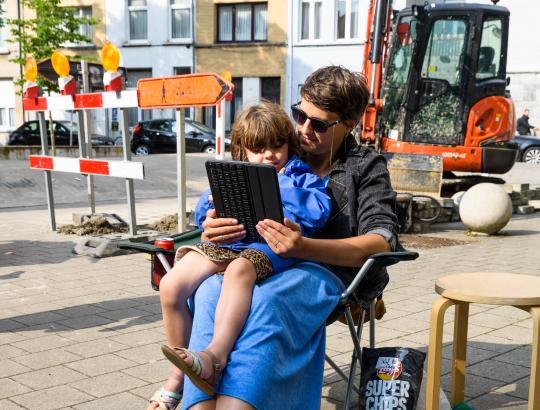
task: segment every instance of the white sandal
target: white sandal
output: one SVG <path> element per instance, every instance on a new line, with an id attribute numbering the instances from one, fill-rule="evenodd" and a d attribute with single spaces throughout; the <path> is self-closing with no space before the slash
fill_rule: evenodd
<path id="1" fill-rule="evenodd" d="M 156 402 L 159 406 L 159 410 L 173 410 L 178 409 L 182 398 L 182 392 L 179 393 L 165 390 L 166 389 L 162 387 L 161 389 L 156 391 L 150 399 L 149 402 Z"/>

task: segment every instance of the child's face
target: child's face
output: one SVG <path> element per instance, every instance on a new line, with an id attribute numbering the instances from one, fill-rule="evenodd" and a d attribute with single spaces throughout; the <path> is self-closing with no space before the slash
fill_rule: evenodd
<path id="1" fill-rule="evenodd" d="M 253 151 L 246 149 L 246 154 L 248 162 L 255 163 L 271 164 L 275 167 L 278 172 L 284 167 L 288 160 L 288 153 L 289 147 L 288 142 L 279 147 L 267 147 L 259 151 Z"/>

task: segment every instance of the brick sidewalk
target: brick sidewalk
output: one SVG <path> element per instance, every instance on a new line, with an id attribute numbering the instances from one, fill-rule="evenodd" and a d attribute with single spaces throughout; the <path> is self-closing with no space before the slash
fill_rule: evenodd
<path id="1" fill-rule="evenodd" d="M 149 287 L 149 262 L 140 254 L 100 259 L 74 256 L 70 250 L 80 238 L 47 232 L 47 211 L 0 212 L 0 409 L 110 409 L 115 408 L 144 409 L 148 398 L 161 384 L 168 371 L 168 364 L 161 354 L 158 346 L 164 341 L 158 295 Z M 467 238 L 462 227 L 454 224 L 429 235 L 470 241 L 466 245 L 420 250 L 421 256 L 417 261 L 398 264 L 390 269 L 391 282 L 385 294 L 388 312 L 377 328 L 377 345 L 415 347 L 426 351 L 428 337 L 430 305 L 435 299 L 434 282 L 437 277 L 452 273 L 472 271 L 499 271 L 540 275 L 537 251 L 540 240 L 540 217 L 539 213 L 526 217 L 515 217 L 500 236 Z M 466 396 L 477 409 L 526 408 L 532 324 L 526 313 L 512 308 L 471 305 Z M 327 353 L 344 366 L 349 359 L 352 347 L 344 325 L 333 325 L 328 328 Z M 148 223 L 174 211 L 175 199 L 138 202 L 138 223 Z M 332 409 L 344 399 L 344 386 L 332 370 L 326 369 L 322 405 L 323 409 Z M 452 327 L 450 322 L 445 328 L 446 342 L 443 363 L 443 387 L 448 390 Z M 71 223 L 71 212 L 81 212 L 85 209 L 58 209 L 57 223 Z M 112 211 L 126 218 L 125 206 L 98 206 L 98 212 Z M 446 319 L 453 320 L 450 310 Z"/>

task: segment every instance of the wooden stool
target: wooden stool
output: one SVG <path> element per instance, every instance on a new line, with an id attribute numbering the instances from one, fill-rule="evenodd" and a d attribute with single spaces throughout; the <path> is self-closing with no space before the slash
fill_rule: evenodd
<path id="1" fill-rule="evenodd" d="M 540 410 L 540 359 L 539 355 L 540 333 L 540 277 L 525 275 L 498 273 L 469 273 L 451 275 L 440 278 L 436 283 L 435 290 L 442 296 L 432 305 L 429 341 L 426 400 L 426 410 L 439 410 L 439 394 L 443 329 L 445 312 L 451 305 L 455 305 L 451 394 L 451 404 L 455 405 L 464 400 L 468 319 L 469 303 L 476 303 L 513 306 L 528 311 L 533 319 L 533 332 L 531 366 L 528 406 L 529 410 Z"/>

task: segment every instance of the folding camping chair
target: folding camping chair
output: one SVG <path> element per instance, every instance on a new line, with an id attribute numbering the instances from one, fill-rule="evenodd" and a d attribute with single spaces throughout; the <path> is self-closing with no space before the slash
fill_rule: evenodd
<path id="1" fill-rule="evenodd" d="M 345 322 L 348 326 L 353 343 L 353 350 L 348 377 L 343 371 L 328 355 L 325 355 L 326 360 L 329 364 L 343 380 L 347 382 L 346 395 L 344 405 L 344 409 L 349 409 L 353 390 L 360 394 L 359 387 L 354 384 L 354 377 L 357 363 L 361 369 L 361 349 L 360 342 L 367 309 L 362 309 L 362 305 L 356 296 L 356 291 L 364 278 L 369 275 L 372 271 L 390 266 L 402 261 L 409 261 L 417 259 L 419 255 L 417 252 L 411 252 L 404 249 L 398 242 L 396 251 L 390 252 L 378 253 L 370 256 L 363 265 L 347 289 L 342 293 L 338 305 L 327 321 L 327 325 L 331 324 L 341 316 L 345 315 Z M 381 294 L 369 302 L 369 344 L 370 348 L 375 348 L 375 318 L 376 306 Z"/>
<path id="2" fill-rule="evenodd" d="M 338 305 L 327 320 L 327 325 L 344 315 L 350 332 L 354 347 L 348 377 L 343 371 L 327 354 L 325 359 L 330 365 L 347 383 L 347 390 L 344 408 L 349 409 L 353 389 L 359 394 L 359 387 L 354 384 L 354 377 L 357 363 L 361 369 L 361 354 L 360 339 L 367 310 L 361 308 L 361 304 L 356 295 L 356 290 L 366 276 L 373 270 L 390 266 L 402 261 L 409 261 L 414 260 L 419 256 L 417 252 L 406 251 L 398 242 L 397 251 L 374 254 L 370 256 L 361 268 L 348 288 L 342 293 Z M 129 240 L 119 241 L 117 246 L 122 249 L 139 251 L 151 254 L 152 258 L 152 270 L 159 259 L 166 273 L 171 269 L 167 256 L 174 255 L 175 251 L 161 248 L 153 245 L 153 241 L 143 242 L 137 242 Z M 169 236 L 174 242 L 174 247 L 176 250 L 179 246 L 193 244 L 199 241 L 201 232 L 197 229 Z M 369 302 L 369 322 L 370 340 L 369 344 L 372 349 L 375 345 L 375 309 L 377 298 Z M 151 271 L 151 281 L 153 288 L 158 289 L 154 284 Z"/>

